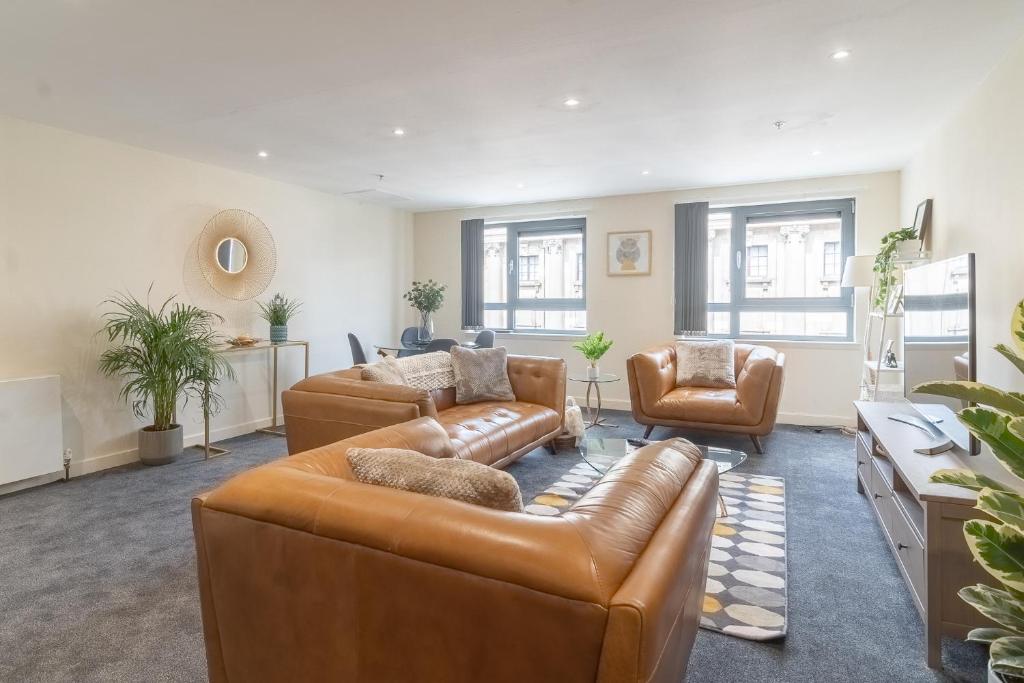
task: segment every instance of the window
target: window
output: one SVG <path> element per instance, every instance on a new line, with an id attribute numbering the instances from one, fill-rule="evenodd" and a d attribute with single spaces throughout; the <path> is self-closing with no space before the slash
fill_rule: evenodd
<path id="1" fill-rule="evenodd" d="M 708 216 L 708 334 L 736 338 L 821 339 L 852 340 L 853 303 L 852 290 L 840 287 L 841 266 L 854 250 L 854 203 L 852 199 L 842 199 L 713 209 Z"/>
<path id="2" fill-rule="evenodd" d="M 586 330 L 585 277 L 585 218 L 487 225 L 484 230 L 484 260 L 483 264 L 484 324 L 490 329 L 557 332 L 582 332 Z"/>

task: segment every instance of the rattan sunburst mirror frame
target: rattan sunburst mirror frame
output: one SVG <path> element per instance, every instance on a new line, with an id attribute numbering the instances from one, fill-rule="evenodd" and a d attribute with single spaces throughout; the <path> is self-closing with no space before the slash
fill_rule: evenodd
<path id="1" fill-rule="evenodd" d="M 263 293 L 269 285 L 276 271 L 277 256 L 275 243 L 272 234 L 263 221 L 250 212 L 240 209 L 227 209 L 217 213 L 208 221 L 199 237 L 196 250 L 199 267 L 205 279 L 214 290 L 225 297 L 241 301 L 251 299 Z M 217 251 L 222 241 L 233 238 L 240 241 L 246 249 L 246 259 L 244 267 L 238 273 L 230 273 L 221 266 L 217 259 Z"/>

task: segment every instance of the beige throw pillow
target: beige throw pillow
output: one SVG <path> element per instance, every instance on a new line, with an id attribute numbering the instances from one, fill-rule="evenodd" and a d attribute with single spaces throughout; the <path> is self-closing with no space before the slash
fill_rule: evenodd
<path id="1" fill-rule="evenodd" d="M 404 383 L 415 388 L 431 391 L 455 386 L 455 377 L 453 371 L 451 354 L 440 351 L 429 353 L 421 354 L 395 359 L 394 364 L 404 379 Z"/>
<path id="2" fill-rule="evenodd" d="M 508 473 L 472 461 L 453 458 L 433 458 L 411 450 L 392 448 L 373 449 L 365 448 L 350 448 L 347 453 L 347 459 L 356 479 L 363 483 L 387 487 L 427 495 L 451 499 L 504 511 L 522 512 L 522 496 L 516 480 Z"/>
<path id="3" fill-rule="evenodd" d="M 395 360 L 389 357 L 379 362 L 363 366 L 360 375 L 361 380 L 391 384 L 402 385 L 406 384 L 404 377 Z"/>
<path id="4" fill-rule="evenodd" d="M 676 385 L 682 387 L 736 388 L 735 375 L 734 342 L 730 340 L 687 340 L 676 342 L 677 358 L 677 368 Z"/>
<path id="5" fill-rule="evenodd" d="M 456 346 L 451 348 L 451 354 L 455 380 L 456 396 L 456 403 L 465 404 L 486 401 L 514 401 L 515 397 L 507 372 L 507 350 L 503 347 L 473 350 Z"/>

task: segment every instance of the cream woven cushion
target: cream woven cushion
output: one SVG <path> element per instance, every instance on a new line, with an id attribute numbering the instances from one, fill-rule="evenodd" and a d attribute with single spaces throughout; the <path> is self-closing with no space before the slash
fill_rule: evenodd
<path id="1" fill-rule="evenodd" d="M 457 405 L 486 401 L 512 401 L 516 399 L 507 372 L 507 350 L 503 347 L 475 350 L 452 346 L 451 355 L 454 372 Z"/>
<path id="2" fill-rule="evenodd" d="M 730 340 L 712 340 L 688 340 L 676 342 L 677 360 L 676 386 L 683 387 L 736 388 L 735 375 L 734 342 Z"/>
<path id="3" fill-rule="evenodd" d="M 406 384 L 413 387 L 430 391 L 449 388 L 455 386 L 455 377 L 453 372 L 452 357 L 448 352 L 435 352 L 410 356 L 393 360 L 394 366 L 398 369 Z"/>
<path id="4" fill-rule="evenodd" d="M 453 458 L 433 458 L 411 450 L 392 448 L 371 449 L 367 448 L 350 448 L 347 453 L 347 459 L 356 479 L 363 483 L 387 487 L 431 496 L 447 498 L 499 510 L 517 512 L 522 512 L 522 496 L 516 480 L 508 473 L 472 461 Z"/>
<path id="5" fill-rule="evenodd" d="M 381 361 L 363 366 L 361 370 L 360 377 L 363 381 L 370 381 L 379 382 L 387 384 L 397 384 L 401 385 L 406 383 L 396 360 L 389 357 Z"/>

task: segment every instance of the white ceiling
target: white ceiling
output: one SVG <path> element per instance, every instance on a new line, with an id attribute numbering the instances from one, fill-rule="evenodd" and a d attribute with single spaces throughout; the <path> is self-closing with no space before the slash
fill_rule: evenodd
<path id="1" fill-rule="evenodd" d="M 7 0 L 0 4 L 0 112 L 339 194 L 377 188 L 409 199 L 395 204 L 414 209 L 513 203 L 900 168 L 923 138 L 955 108 L 1024 31 L 1024 1 L 1011 0 L 432 0 L 339 2 L 328 0 Z M 828 58 L 839 47 L 854 53 L 842 63 Z M 583 103 L 574 111 L 561 105 L 571 95 Z M 401 139 L 391 134 L 397 125 L 408 131 Z M 771 124 L 778 119 L 789 122 L 778 132 Z"/>

